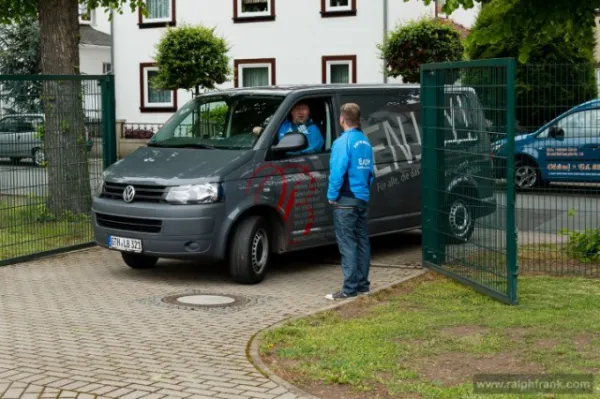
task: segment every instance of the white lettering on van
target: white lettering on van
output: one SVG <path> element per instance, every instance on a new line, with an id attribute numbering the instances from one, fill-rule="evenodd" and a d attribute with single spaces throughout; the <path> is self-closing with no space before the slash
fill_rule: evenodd
<path id="1" fill-rule="evenodd" d="M 402 137 L 404 144 L 401 143 L 393 129 L 388 121 L 383 122 L 386 135 L 388 141 L 391 145 L 391 149 L 395 147 L 392 143 L 391 137 L 393 137 L 395 143 L 402 151 L 406 159 L 409 164 L 413 163 L 413 159 L 412 154 L 406 140 L 406 136 L 403 128 L 401 119 L 398 117 L 396 117 L 400 129 L 400 133 Z M 395 162 L 398 162 L 397 158 L 393 158 Z"/>
<path id="2" fill-rule="evenodd" d="M 454 98 L 450 96 L 450 116 L 445 108 L 444 115 L 452 129 L 452 131 L 454 138 L 453 140 L 444 140 L 444 145 L 451 143 L 474 142 L 478 141 L 477 138 L 472 136 L 472 132 L 469 130 L 467 133 L 467 138 L 463 138 L 459 139 L 456 129 L 456 125 L 455 123 L 456 119 L 454 103 Z M 469 124 L 465 108 L 461 99 L 459 95 L 456 96 L 456 101 L 461 111 L 465 127 L 468 128 Z"/>
<path id="3" fill-rule="evenodd" d="M 381 130 L 380 125 L 383 125 L 383 129 L 388 143 L 390 144 L 389 149 L 392 155 L 393 162 L 382 168 L 377 168 L 377 161 L 375 164 L 375 177 L 385 176 L 395 170 L 401 170 L 399 156 L 396 147 L 401 149 L 408 164 L 421 160 L 421 155 L 412 153 L 411 148 L 407 141 L 405 131 L 400 117 L 396 117 L 400 128 L 401 140 L 396 132 L 388 121 L 381 122 L 375 125 L 370 126 L 364 129 L 364 133 L 368 136 L 371 134 Z M 409 112 L 414 126 L 418 144 L 420 147 L 422 144 L 419 127 L 414 112 Z M 375 159 L 375 153 L 386 149 L 386 145 L 382 143 L 372 147 Z"/>
<path id="4" fill-rule="evenodd" d="M 386 175 L 392 172 L 392 169 L 390 165 L 388 165 L 382 168 L 378 168 L 378 164 L 376 161 L 374 164 L 374 173 L 376 178 Z M 367 136 L 380 130 L 379 124 L 369 126 L 364 129 L 364 132 Z M 375 153 L 380 151 L 385 150 L 385 144 L 381 143 L 372 147 L 373 154 L 373 158 L 376 160 Z M 395 158 L 395 152 L 394 155 Z M 396 167 L 397 169 L 397 164 Z"/>

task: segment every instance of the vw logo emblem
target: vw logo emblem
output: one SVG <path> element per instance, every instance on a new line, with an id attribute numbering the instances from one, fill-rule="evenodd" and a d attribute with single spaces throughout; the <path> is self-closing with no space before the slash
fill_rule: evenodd
<path id="1" fill-rule="evenodd" d="M 135 190 L 133 186 L 130 185 L 126 187 L 123 192 L 123 200 L 128 203 L 132 202 L 134 198 L 135 194 Z"/>

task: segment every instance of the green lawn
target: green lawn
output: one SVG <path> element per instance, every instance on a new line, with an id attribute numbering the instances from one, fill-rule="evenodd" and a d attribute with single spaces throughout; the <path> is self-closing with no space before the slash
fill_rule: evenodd
<path id="1" fill-rule="evenodd" d="M 93 240 L 93 234 L 88 216 L 54 218 L 49 213 L 42 199 L 12 199 L 0 201 L 0 261 L 22 256 L 31 255 L 36 253 L 89 242 Z"/>
<path id="2" fill-rule="evenodd" d="M 355 300 L 342 308 L 292 323 L 266 334 L 260 344 L 260 351 L 266 363 L 284 378 L 322 398 L 529 398 L 600 397 L 600 395 L 576 395 L 566 394 L 553 396 L 535 395 L 485 395 L 473 393 L 472 380 L 474 374 L 505 373 L 597 373 L 600 369 L 600 281 L 580 278 L 559 278 L 544 276 L 520 277 L 519 282 L 519 306 L 507 306 L 431 272 L 385 292 Z M 596 378 L 596 387 L 600 386 L 600 380 Z"/>

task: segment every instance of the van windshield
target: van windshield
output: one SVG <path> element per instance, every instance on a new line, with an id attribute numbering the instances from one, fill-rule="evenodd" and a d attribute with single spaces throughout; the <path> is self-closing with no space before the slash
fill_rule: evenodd
<path id="1" fill-rule="evenodd" d="M 241 94 L 243 95 L 199 97 L 190 101 L 174 114 L 153 137 L 147 145 L 157 147 L 181 147 L 215 149 L 248 149 L 252 148 L 260 136 L 252 132 L 258 127 L 264 129 L 283 100 L 284 96 L 262 96 Z"/>

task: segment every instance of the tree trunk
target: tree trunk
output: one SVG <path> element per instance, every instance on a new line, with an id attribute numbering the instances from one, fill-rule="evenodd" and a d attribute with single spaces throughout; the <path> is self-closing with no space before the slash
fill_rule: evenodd
<path id="1" fill-rule="evenodd" d="M 44 150 L 46 156 L 48 180 L 48 208 L 57 216 L 69 212 L 77 214 L 89 213 L 91 202 L 91 192 L 85 136 L 82 84 L 80 80 L 54 79 L 43 82 L 43 101 L 45 117 Z M 43 75 L 78 75 L 80 62 L 79 57 L 79 35 L 78 0 L 38 0 L 41 46 L 40 50 L 42 71 Z"/>

